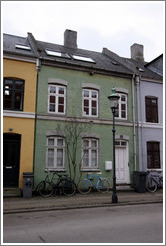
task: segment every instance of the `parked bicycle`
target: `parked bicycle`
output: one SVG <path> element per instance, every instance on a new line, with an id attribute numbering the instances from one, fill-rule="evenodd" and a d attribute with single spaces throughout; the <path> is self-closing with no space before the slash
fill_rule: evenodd
<path id="1" fill-rule="evenodd" d="M 146 187 L 149 192 L 154 192 L 159 188 L 163 188 L 163 174 L 162 172 L 152 171 L 150 173 L 150 170 L 147 174 L 146 181 Z"/>
<path id="2" fill-rule="evenodd" d="M 47 172 L 47 174 L 44 180 L 39 183 L 36 188 L 36 189 L 42 197 L 49 197 L 53 195 L 54 193 L 63 194 L 66 196 L 71 196 L 75 194 L 76 190 L 76 186 L 74 182 L 69 178 L 67 174 L 60 174 L 56 172 L 45 171 Z M 58 179 L 55 184 L 55 175 L 59 176 L 58 177 Z M 50 176 L 52 173 L 52 178 L 50 178 Z"/>
<path id="3" fill-rule="evenodd" d="M 85 178 L 79 182 L 78 187 L 77 187 L 79 192 L 83 194 L 88 194 L 92 189 L 93 188 L 99 191 L 105 193 L 103 192 L 107 192 L 110 188 L 110 184 L 107 178 L 103 178 L 100 176 L 101 172 L 96 174 L 90 174 L 92 173 L 87 174 L 87 178 Z"/>

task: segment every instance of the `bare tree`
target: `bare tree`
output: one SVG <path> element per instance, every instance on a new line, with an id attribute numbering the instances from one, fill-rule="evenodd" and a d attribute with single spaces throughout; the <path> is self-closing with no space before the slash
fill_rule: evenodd
<path id="1" fill-rule="evenodd" d="M 59 131 L 64 133 L 66 137 L 66 148 L 67 162 L 69 169 L 69 174 L 71 179 L 75 182 L 76 180 L 76 175 L 78 172 L 78 182 L 80 181 L 82 173 L 81 172 L 81 166 L 83 157 L 81 154 L 80 159 L 77 154 L 78 153 L 78 149 L 81 149 L 81 143 L 82 135 L 87 132 L 90 131 L 92 123 L 91 121 L 87 121 L 86 123 L 83 123 L 78 120 L 75 117 L 73 120 L 69 121 L 65 121 L 65 123 L 62 127 L 62 124 L 58 124 L 57 129 Z"/>

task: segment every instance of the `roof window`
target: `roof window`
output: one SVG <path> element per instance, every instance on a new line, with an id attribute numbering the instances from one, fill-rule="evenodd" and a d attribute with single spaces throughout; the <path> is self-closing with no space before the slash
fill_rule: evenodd
<path id="1" fill-rule="evenodd" d="M 62 57 L 66 58 L 70 58 L 70 57 L 67 53 L 63 53 L 58 51 L 47 50 L 47 48 L 45 51 L 47 55 L 52 56 Z"/>
<path id="2" fill-rule="evenodd" d="M 78 55 L 72 55 L 73 59 L 83 61 L 94 63 L 96 62 L 92 59 L 91 58 Z"/>
<path id="3" fill-rule="evenodd" d="M 32 49 L 28 46 L 19 44 L 17 44 L 16 43 L 15 48 L 20 49 L 26 50 L 30 50 Z"/>

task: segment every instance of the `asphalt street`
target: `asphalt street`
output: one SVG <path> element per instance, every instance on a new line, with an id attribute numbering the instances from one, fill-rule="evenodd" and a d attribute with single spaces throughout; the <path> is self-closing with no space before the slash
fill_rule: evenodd
<path id="1" fill-rule="evenodd" d="M 58 243 L 70 243 L 74 244 L 81 243 L 145 243 L 163 243 L 163 203 L 156 203 L 154 204 L 145 204 L 129 205 L 109 207 L 88 208 L 61 210 L 52 211 L 28 212 L 24 213 L 4 214 L 3 219 L 3 243 Z"/>

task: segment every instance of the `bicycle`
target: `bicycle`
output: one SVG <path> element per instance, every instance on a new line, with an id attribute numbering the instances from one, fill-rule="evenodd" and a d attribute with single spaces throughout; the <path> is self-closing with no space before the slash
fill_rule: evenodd
<path id="1" fill-rule="evenodd" d="M 110 184 L 107 178 L 101 178 L 100 176 L 101 172 L 96 174 L 90 174 L 92 173 L 87 174 L 87 178 L 85 178 L 78 183 L 78 187 L 77 188 L 80 193 L 84 194 L 88 194 L 92 189 L 93 188 L 99 191 L 100 192 L 104 193 L 108 192 L 108 191 L 110 188 Z M 94 178 L 98 178 L 97 179 L 94 184 L 94 181 L 93 183 Z"/>
<path id="2" fill-rule="evenodd" d="M 163 174 L 161 171 L 160 173 L 156 171 L 152 171 L 152 172 L 149 171 L 147 175 L 146 182 L 146 189 L 150 192 L 154 192 L 158 189 L 156 188 L 162 188 L 163 186 Z"/>
<path id="3" fill-rule="evenodd" d="M 43 181 L 42 181 L 37 185 L 36 189 L 42 197 L 50 197 L 55 193 L 63 194 L 66 196 L 71 196 L 75 194 L 76 190 L 76 186 L 74 182 L 69 178 L 67 174 L 59 174 L 56 172 L 45 171 L 48 173 Z M 58 177 L 58 179 L 56 183 L 54 182 L 55 176 L 56 174 Z M 51 181 L 49 177 L 49 176 L 51 172 L 52 174 L 52 176 Z"/>

